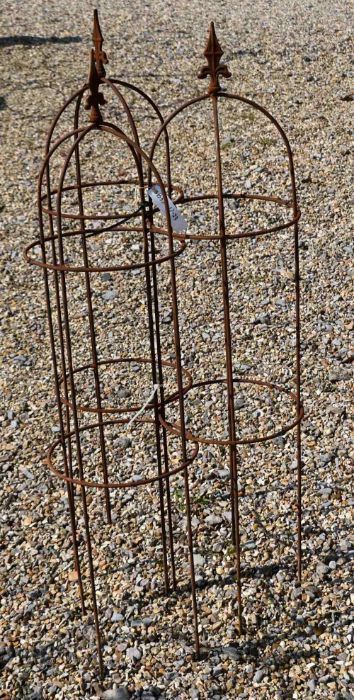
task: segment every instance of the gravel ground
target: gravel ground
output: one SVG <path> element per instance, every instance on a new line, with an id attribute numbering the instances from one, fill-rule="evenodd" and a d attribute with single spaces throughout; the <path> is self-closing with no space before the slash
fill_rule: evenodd
<path id="1" fill-rule="evenodd" d="M 23 248 L 37 236 L 36 181 L 47 128 L 59 104 L 86 80 L 93 5 L 86 2 L 26 3 L 4 2 L 1 32 L 2 81 L 0 101 L 2 142 L 1 215 L 1 427 L 0 456 L 2 481 L 0 635 L 0 700 L 92 698 L 173 698 L 283 700 L 287 698 L 349 700 L 354 697 L 352 610 L 354 599 L 350 569 L 353 447 L 350 441 L 350 396 L 353 389 L 351 335 L 353 328 L 352 286 L 353 124 L 353 2 L 203 2 L 137 2 L 135 17 L 124 3 L 100 2 L 98 7 L 110 61 L 109 75 L 133 81 L 157 99 L 164 114 L 205 88 L 195 77 L 201 64 L 209 20 L 213 19 L 232 75 L 229 88 L 266 106 L 282 123 L 293 147 L 300 204 L 304 421 L 304 579 L 301 589 L 295 580 L 295 448 L 292 434 L 261 447 L 240 448 L 242 572 L 246 631 L 240 638 L 235 625 L 234 551 L 231 545 L 227 461 L 223 449 L 202 448 L 191 470 L 192 502 L 203 660 L 194 661 L 186 549 L 183 483 L 179 476 L 171 483 L 180 594 L 168 597 L 163 593 L 157 492 L 155 488 L 113 495 L 114 527 L 104 525 L 102 494 L 93 493 L 89 500 L 107 676 L 102 683 L 98 680 L 92 615 L 81 619 L 72 563 L 66 491 L 48 475 L 42 459 L 44 448 L 58 433 L 41 274 L 23 260 Z M 245 240 L 230 251 L 232 324 L 237 372 L 292 386 L 294 372 L 292 248 L 288 232 L 257 241 Z M 214 244 L 195 243 L 177 261 L 184 363 L 199 381 L 217 373 L 222 365 L 221 304 Z M 221 122 L 225 186 L 248 191 L 288 193 L 282 152 L 275 133 L 248 110 L 225 108 Z M 123 283 L 118 274 L 98 278 L 93 289 L 101 354 L 146 354 L 142 276 L 138 273 Z M 171 130 L 174 182 L 190 191 L 215 186 L 212 139 L 205 107 L 191 112 Z M 243 389 L 237 397 L 240 434 L 280 426 L 292 408 L 272 395 Z M 153 447 L 150 431 L 136 427 L 122 439 L 112 432 L 108 440 L 109 456 L 122 457 L 116 477 L 148 473 Z M 148 372 L 133 366 L 124 372 L 108 367 L 102 381 L 105 406 L 150 393 Z M 222 437 L 225 426 L 223 394 L 191 391 L 186 402 L 189 429 L 210 432 L 210 406 L 214 429 Z M 75 323 L 74 360 L 82 359 L 88 338 L 82 285 L 68 281 Z M 138 253 L 140 243 L 125 237 L 118 252 L 112 240 L 91 241 L 90 255 L 99 261 Z M 273 210 L 228 210 L 229 227 L 272 222 Z M 162 273 L 163 356 L 172 357 L 168 277 Z M 215 226 L 215 210 L 184 207 L 191 231 Z M 109 162 L 97 145 L 94 172 L 115 173 L 120 155 L 114 150 Z M 135 108 L 146 148 L 156 127 L 137 100 Z M 83 401 L 89 400 L 92 377 L 81 376 L 78 390 Z M 95 193 L 90 204 L 106 209 L 118 195 L 112 190 L 103 202 Z M 95 454 L 87 443 L 87 471 L 95 474 Z M 104 114 L 120 118 L 112 98 Z M 74 260 L 78 252 L 74 247 L 66 252 Z M 130 440 L 140 432 L 138 448 Z"/>

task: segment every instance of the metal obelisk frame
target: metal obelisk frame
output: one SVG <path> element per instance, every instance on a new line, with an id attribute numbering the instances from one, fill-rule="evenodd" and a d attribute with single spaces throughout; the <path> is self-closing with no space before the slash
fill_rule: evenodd
<path id="1" fill-rule="evenodd" d="M 242 632 L 241 559 L 237 446 L 265 442 L 296 428 L 297 442 L 297 569 L 301 581 L 301 442 L 300 425 L 302 417 L 300 361 L 300 304 L 298 222 L 300 213 L 297 202 L 292 151 L 284 131 L 268 111 L 253 101 L 227 92 L 220 86 L 219 77 L 231 77 L 228 67 L 220 62 L 222 52 L 212 23 L 205 53 L 207 64 L 200 73 L 199 78 L 210 77 L 208 91 L 183 103 L 166 120 L 151 98 L 141 89 L 122 80 L 107 79 L 105 69 L 107 60 L 96 10 L 88 83 L 69 98 L 56 115 L 48 135 L 38 189 L 40 237 L 25 249 L 27 260 L 43 269 L 44 283 L 60 430 L 60 436 L 50 448 L 47 460 L 51 472 L 66 483 L 70 517 L 74 561 L 83 613 L 86 613 L 87 595 L 83 569 L 87 569 L 95 624 L 100 673 L 105 674 L 95 579 L 95 563 L 87 492 L 92 490 L 103 493 L 106 522 L 112 524 L 112 491 L 140 488 L 156 483 L 161 535 L 165 594 L 177 589 L 171 481 L 176 474 L 183 474 L 186 511 L 186 525 L 196 657 L 200 655 L 189 472 L 197 455 L 199 444 L 227 446 L 229 454 L 232 541 L 235 545 L 238 630 Z M 293 230 L 295 287 L 296 377 L 294 393 L 267 381 L 235 376 L 233 362 L 228 253 L 235 240 L 269 235 L 288 228 Z M 193 368 L 182 367 L 179 304 L 181 292 L 177 283 L 175 260 L 181 254 L 188 255 L 187 247 L 204 240 L 213 242 L 216 259 L 220 265 L 220 287 L 222 291 L 225 377 L 211 377 L 202 382 L 193 382 Z M 220 142 L 219 107 L 221 100 L 238 101 L 262 113 L 276 128 L 286 147 L 292 195 L 291 203 L 280 198 L 225 191 L 223 185 L 223 167 Z M 129 352 L 129 331 L 125 335 L 126 354 L 101 357 L 101 345 L 98 339 L 95 286 L 103 275 L 118 274 L 122 284 L 137 270 L 144 274 L 140 300 L 144 302 L 148 356 L 137 356 Z M 189 197 L 172 182 L 169 128 L 175 118 L 190 106 L 209 103 L 211 114 L 210 126 L 215 148 L 216 192 Z M 243 438 L 238 436 L 235 412 L 235 386 L 242 383 L 287 393 L 295 405 L 295 413 L 284 427 L 270 434 Z M 223 383 L 227 388 L 228 437 L 223 440 L 209 434 L 195 434 L 186 427 L 185 400 L 192 388 Z M 224 208 L 226 199 L 274 202 L 290 209 L 292 215 L 286 223 L 246 233 L 228 233 Z M 93 140 L 93 152 L 99 138 L 109 138 L 124 151 L 126 160 L 135 174 L 132 179 L 119 176 L 113 181 L 82 180 L 83 148 L 88 139 Z M 133 363 L 139 369 L 150 368 L 150 384 L 155 389 L 149 399 L 117 406 L 107 406 L 103 396 L 103 373 L 106 368 L 124 369 Z M 196 200 L 213 199 L 217 203 L 218 229 L 216 234 L 176 232 L 171 221 L 169 197 L 182 208 Z M 141 437 L 136 439 L 146 452 L 149 469 L 136 480 L 126 475 L 124 463 L 110 446 L 111 435 L 129 430 L 133 422 Z M 119 188 L 134 186 L 140 194 L 135 210 L 101 212 L 87 208 L 88 194 L 113 185 Z M 148 155 L 141 147 L 141 135 L 123 89 L 142 100 L 160 124 Z M 141 247 L 142 256 L 130 261 L 101 261 L 99 246 L 90 247 L 91 239 L 103 241 L 113 233 L 129 246 L 135 235 Z M 166 359 L 162 353 L 160 300 L 163 281 L 162 269 L 168 269 L 168 295 L 171 312 L 173 359 Z M 84 321 L 89 343 L 81 345 L 84 362 L 77 363 L 74 347 L 76 331 L 71 310 L 78 302 L 74 291 L 81 286 L 85 306 Z M 147 189 L 153 184 L 159 186 L 166 214 L 164 226 L 155 224 L 157 210 L 147 198 Z M 104 109 L 107 95 L 118 103 L 125 125 L 104 120 Z M 83 402 L 79 391 L 80 377 L 89 372 L 92 379 L 90 398 Z M 154 163 L 156 146 L 163 141 L 164 178 Z M 73 112 L 72 129 L 58 136 L 62 118 L 72 108 Z M 171 440 L 177 440 L 179 447 L 179 466 L 171 466 L 169 450 Z M 78 533 L 78 502 L 83 516 L 86 553 Z M 84 451 L 91 444 L 99 446 L 99 464 L 92 463 L 91 451 Z M 148 452 L 144 431 L 152 429 L 153 456 Z M 58 175 L 53 164 L 63 148 L 65 156 Z M 167 388 L 166 374 L 173 372 L 174 389 Z M 173 406 L 178 418 L 170 421 L 167 412 Z M 69 194 L 74 201 L 73 209 L 67 210 L 66 198 Z M 74 174 L 74 184 L 66 184 L 69 171 Z M 40 246 L 41 258 L 35 258 L 35 247 Z M 161 242 L 166 243 L 166 250 L 161 252 Z"/>
<path id="2" fill-rule="evenodd" d="M 230 78 L 231 74 L 227 66 L 220 62 L 223 53 L 215 33 L 214 23 L 211 23 L 207 45 L 204 53 L 208 64 L 201 69 L 198 77 L 202 79 L 209 77 L 210 81 L 206 94 L 189 99 L 181 105 L 165 120 L 155 138 L 150 154 L 152 162 L 160 138 L 171 126 L 176 118 L 190 107 L 210 102 L 210 127 L 214 133 L 216 193 L 200 193 L 196 196 L 181 196 L 178 206 L 182 212 L 187 204 L 215 199 L 217 203 L 218 219 L 218 230 L 216 234 L 202 232 L 195 234 L 173 232 L 173 237 L 177 240 L 189 241 L 194 245 L 201 241 L 215 242 L 215 256 L 219 263 L 224 319 L 225 379 L 221 380 L 214 377 L 196 384 L 194 375 L 193 387 L 217 384 L 224 381 L 227 388 L 228 439 L 221 440 L 211 435 L 202 435 L 187 431 L 187 438 L 195 440 L 200 444 L 221 445 L 228 447 L 229 453 L 232 539 L 236 552 L 238 615 L 239 632 L 242 631 L 241 562 L 239 500 L 237 445 L 265 442 L 285 434 L 295 426 L 297 433 L 297 561 L 298 580 L 301 581 L 301 477 L 302 473 L 301 458 L 301 438 L 300 425 L 303 415 L 301 396 L 300 352 L 300 292 L 298 223 L 300 215 L 297 199 L 292 151 L 286 135 L 278 122 L 267 110 L 250 99 L 227 92 L 219 83 L 220 77 Z M 289 228 L 293 228 L 294 254 L 296 358 L 296 391 L 287 393 L 296 405 L 296 415 L 286 426 L 268 435 L 254 436 L 243 439 L 237 436 L 234 388 L 237 383 L 256 385 L 283 392 L 284 387 L 257 379 L 237 377 L 233 371 L 232 332 L 230 318 L 230 306 L 228 252 L 233 243 L 242 239 L 269 235 Z M 232 192 L 223 190 L 223 170 L 220 141 L 219 104 L 221 100 L 236 101 L 249 106 L 264 115 L 277 130 L 286 148 L 292 197 L 290 202 L 279 197 Z M 263 202 L 273 202 L 291 211 L 291 218 L 282 224 L 246 233 L 228 233 L 225 221 L 224 204 L 229 199 L 238 200 L 257 200 Z M 162 419 L 164 427 L 176 434 L 179 427 Z M 168 190 L 171 191 L 172 183 L 168 180 Z"/>

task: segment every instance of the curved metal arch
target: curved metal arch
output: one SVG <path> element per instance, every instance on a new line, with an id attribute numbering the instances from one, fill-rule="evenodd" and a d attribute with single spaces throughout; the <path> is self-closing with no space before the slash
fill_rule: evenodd
<path id="1" fill-rule="evenodd" d="M 137 145 L 140 146 L 140 142 L 138 133 L 134 118 L 130 109 L 127 102 L 122 94 L 117 88 L 115 84 L 109 79 L 105 77 L 101 79 L 103 84 L 107 85 L 111 88 L 113 92 L 118 98 L 122 104 L 128 119 L 128 122 L 130 126 L 135 139 Z"/>
<path id="2" fill-rule="evenodd" d="M 60 118 L 64 113 L 68 106 L 76 100 L 76 104 L 74 116 L 74 129 L 77 129 L 79 124 L 79 113 L 84 93 L 90 89 L 88 84 L 85 84 L 82 88 L 71 95 L 57 113 L 49 129 L 46 141 L 45 152 L 47 155 L 54 130 L 59 122 Z M 139 139 L 135 123 L 132 114 L 124 97 L 111 80 L 103 77 L 101 84 L 105 84 L 110 87 L 121 102 L 124 110 L 126 114 L 133 133 L 136 138 L 138 145 L 139 143 Z"/>
<path id="3" fill-rule="evenodd" d="M 287 152 L 290 178 L 292 191 L 292 200 L 294 216 L 296 216 L 298 212 L 297 196 L 295 178 L 293 155 L 289 141 L 283 129 L 277 120 L 267 109 L 250 99 L 236 94 L 224 92 L 217 93 L 217 99 L 223 98 L 236 100 L 245 104 L 262 113 L 275 127 L 279 133 L 285 146 Z M 203 95 L 192 98 L 181 105 L 170 114 L 161 126 L 156 135 L 150 151 L 150 159 L 153 160 L 155 149 L 162 132 L 173 120 L 177 116 L 186 109 L 194 104 L 197 104 L 213 97 L 207 93 Z"/>
<path id="4" fill-rule="evenodd" d="M 137 93 L 143 97 L 150 105 L 155 112 L 159 120 L 164 133 L 165 143 L 166 158 L 167 176 L 169 195 L 171 195 L 172 188 L 171 177 L 171 165 L 170 156 L 169 137 L 167 129 L 162 127 L 164 127 L 165 120 L 160 109 L 153 99 L 144 91 L 140 88 L 132 84 L 122 80 L 118 79 L 110 79 L 111 84 L 119 84 Z M 161 134 L 163 132 L 160 130 Z"/>
<path id="5" fill-rule="evenodd" d="M 156 178 L 157 183 L 160 185 L 166 211 L 165 217 L 166 219 L 168 236 L 173 242 L 173 233 L 170 215 L 169 206 L 165 185 L 158 170 L 149 156 L 143 149 L 126 136 L 126 134 L 115 125 L 109 122 L 104 121 L 99 125 L 99 129 L 113 134 L 125 142 L 132 147 L 147 165 L 149 169 L 149 175 L 151 171 Z"/>
<path id="6" fill-rule="evenodd" d="M 41 203 L 41 193 L 43 181 L 44 172 L 49 163 L 51 158 L 55 152 L 66 140 L 87 129 L 89 127 L 81 127 L 67 132 L 62 136 L 57 139 L 52 146 L 46 153 L 44 158 L 42 162 L 37 181 L 38 185 L 37 190 L 39 194 L 39 200 Z M 95 124 L 90 124 L 90 128 L 95 128 Z"/>
<path id="7" fill-rule="evenodd" d="M 105 77 L 101 79 L 101 84 L 110 87 L 121 102 L 138 145 L 140 146 L 140 142 L 137 129 L 133 115 L 125 98 L 122 94 L 115 86 L 120 85 L 138 94 L 152 107 L 160 122 L 162 127 L 164 123 L 164 118 L 158 106 L 152 98 L 144 91 L 140 88 L 128 82 L 118 79 Z M 71 95 L 64 103 L 55 116 L 48 131 L 45 146 L 45 155 L 49 152 L 54 131 L 58 124 L 61 117 L 69 106 L 76 99 L 76 105 L 74 119 L 75 129 L 78 125 L 79 111 L 84 93 L 89 90 L 89 85 L 85 84 L 82 88 Z M 170 168 L 171 170 L 170 161 L 169 138 L 167 129 L 163 129 L 165 142 L 165 153 L 167 166 L 168 182 L 171 183 Z"/>
<path id="8" fill-rule="evenodd" d="M 62 212 L 61 208 L 63 191 L 65 178 L 68 170 L 69 165 L 79 145 L 84 139 L 87 134 L 92 132 L 93 130 L 105 132 L 110 130 L 104 128 L 105 123 L 96 124 L 90 123 L 85 129 L 81 130 L 68 152 L 61 170 L 59 182 L 57 189 L 56 199 L 57 201 L 57 231 L 58 235 L 59 251 L 61 259 L 61 264 L 63 264 L 63 251 L 62 247 L 63 243 L 63 239 L 61 227 L 62 221 Z M 143 187 L 144 183 L 143 175 L 140 163 L 135 150 L 137 148 L 137 144 L 136 144 L 125 136 L 123 132 L 117 127 L 117 129 L 122 135 L 122 140 L 127 143 L 129 149 L 135 161 L 137 173 L 139 180 L 140 186 Z M 73 136 L 77 130 L 74 130 L 72 133 Z"/>
<path id="9" fill-rule="evenodd" d="M 76 98 L 81 100 L 84 93 L 89 87 L 85 84 L 82 88 L 71 95 L 62 106 L 56 114 L 52 122 L 48 131 L 45 146 L 45 154 L 47 155 L 50 149 L 52 136 L 55 129 L 62 115 L 68 107 Z"/>
<path id="10" fill-rule="evenodd" d="M 166 211 L 166 218 L 168 234 L 172 236 L 172 228 L 169 209 L 168 200 L 164 183 L 156 167 L 146 152 L 131 139 L 117 126 L 109 122 L 104 121 L 99 125 L 91 123 L 85 127 L 80 127 L 66 133 L 56 141 L 48 152 L 43 160 L 38 179 L 38 201 L 39 209 L 42 210 L 42 204 L 41 193 L 43 181 L 43 176 L 52 156 L 62 143 L 68 139 L 78 135 L 71 147 L 69 152 L 66 156 L 64 164 L 61 171 L 61 176 L 60 180 L 61 184 L 57 189 L 57 199 L 60 191 L 62 191 L 64 178 L 69 164 L 77 146 L 87 134 L 93 130 L 111 133 L 127 144 L 134 156 L 135 161 L 138 166 L 138 162 L 135 156 L 135 151 L 147 165 L 149 169 L 149 175 L 151 171 L 156 178 L 158 184 L 160 185 Z M 158 133 L 162 133 L 161 129 Z"/>

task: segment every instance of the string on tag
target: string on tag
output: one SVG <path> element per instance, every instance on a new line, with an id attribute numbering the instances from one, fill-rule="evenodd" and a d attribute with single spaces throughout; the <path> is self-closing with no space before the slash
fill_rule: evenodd
<path id="1" fill-rule="evenodd" d="M 157 392 L 160 385 L 158 384 L 154 384 L 153 386 L 153 390 L 144 404 L 133 416 L 128 423 L 128 427 L 144 412 L 147 406 L 151 403 L 152 403 L 155 393 Z"/>

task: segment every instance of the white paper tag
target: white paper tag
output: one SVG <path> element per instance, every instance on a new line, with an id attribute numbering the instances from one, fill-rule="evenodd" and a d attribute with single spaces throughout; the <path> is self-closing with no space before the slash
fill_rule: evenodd
<path id="1" fill-rule="evenodd" d="M 170 198 L 167 196 L 168 202 L 172 229 L 177 232 L 182 232 L 187 230 L 187 223 L 186 221 Z M 162 214 L 166 215 L 166 211 L 164 199 L 161 189 L 160 185 L 156 184 L 148 189 L 148 195 L 154 204 L 158 207 Z"/>

